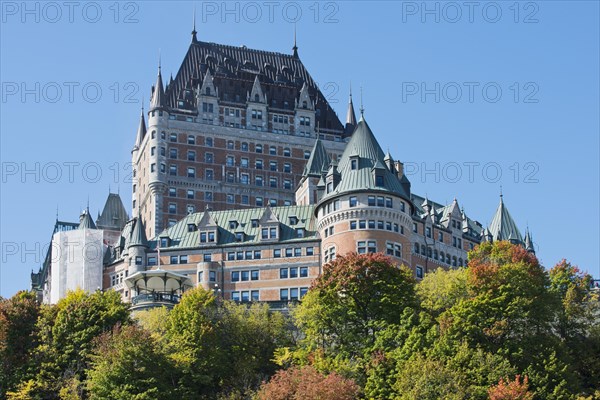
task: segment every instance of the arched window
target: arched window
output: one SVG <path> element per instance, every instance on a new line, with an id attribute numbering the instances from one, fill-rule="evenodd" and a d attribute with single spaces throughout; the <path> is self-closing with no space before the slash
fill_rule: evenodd
<path id="1" fill-rule="evenodd" d="M 421 253 L 422 255 L 426 255 L 426 249 L 425 245 L 421 245 Z"/>
<path id="2" fill-rule="evenodd" d="M 453 256 L 452 261 L 452 266 L 455 266 L 456 268 L 457 264 L 457 257 L 455 256 Z"/>
<path id="3" fill-rule="evenodd" d="M 432 250 L 429 246 L 427 249 L 427 255 L 430 259 L 432 256 Z"/>
<path id="4" fill-rule="evenodd" d="M 414 251 L 417 255 L 418 253 L 419 255 L 420 247 L 418 243 L 415 243 L 414 247 Z"/>
<path id="5" fill-rule="evenodd" d="M 440 252 L 440 258 L 441 262 L 444 262 L 445 258 L 445 254 L 442 250 L 442 252 Z"/>
<path id="6" fill-rule="evenodd" d="M 438 251 L 436 250 L 434 250 L 433 255 L 434 259 L 437 260 L 438 260 L 439 256 L 438 258 Z"/>

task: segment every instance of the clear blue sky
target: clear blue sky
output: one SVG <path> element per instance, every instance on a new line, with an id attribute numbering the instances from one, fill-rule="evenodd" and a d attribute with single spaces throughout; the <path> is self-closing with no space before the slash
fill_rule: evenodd
<path id="1" fill-rule="evenodd" d="M 295 20 L 300 57 L 343 118 L 351 81 L 358 107 L 359 87 L 363 86 L 365 115 L 384 149 L 410 166 L 413 191 L 439 202 L 450 202 L 455 196 L 468 215 L 486 224 L 493 218 L 502 184 L 505 202 L 523 233 L 529 224 L 542 263 L 549 268 L 564 257 L 595 275 L 599 276 L 599 7 L 597 1 L 475 2 L 471 9 L 463 3 L 420 2 L 273 2 L 227 3 L 227 11 L 221 2 L 153 2 L 76 2 L 71 10 L 61 2 L 39 3 L 3 2 L 1 32 L 1 144 L 2 174 L 0 219 L 2 250 L 0 295 L 7 297 L 29 286 L 29 272 L 39 267 L 53 227 L 57 206 L 60 220 L 75 221 L 88 200 L 94 215 L 103 205 L 109 190 L 119 189 L 127 208 L 131 201 L 127 172 L 142 99 L 147 100 L 156 76 L 159 48 L 164 74 L 176 73 L 190 42 L 193 9 L 196 5 L 198 39 L 286 53 L 291 52 Z M 435 171 L 422 175 L 424 169 Z"/>

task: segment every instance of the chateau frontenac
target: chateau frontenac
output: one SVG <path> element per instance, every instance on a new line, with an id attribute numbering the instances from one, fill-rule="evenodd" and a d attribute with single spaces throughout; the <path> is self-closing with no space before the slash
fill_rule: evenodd
<path id="1" fill-rule="evenodd" d="M 32 287 L 45 303 L 55 303 L 70 290 L 116 290 L 136 310 L 162 305 L 173 307 L 187 289 L 200 286 L 226 299 L 242 302 L 267 302 L 275 309 L 285 309 L 289 301 L 299 301 L 326 264 L 341 254 L 380 252 L 411 268 L 417 280 L 436 268 L 458 268 L 467 265 L 467 252 L 482 241 L 508 240 L 534 252 L 530 231 L 523 236 L 501 198 L 496 212 L 487 228 L 465 214 L 457 199 L 446 205 L 413 193 L 402 162 L 383 152 L 361 109 L 357 120 L 351 94 L 342 123 L 302 63 L 296 46 L 287 54 L 202 42 L 194 29 L 191 43 L 178 72 L 164 83 L 160 65 L 147 110 L 142 111 L 131 154 L 134 169 L 131 202 L 127 208 L 118 194 L 110 193 L 103 210 L 94 223 L 88 207 L 76 222 L 55 221 L 51 245 L 42 266 L 31 277 Z"/>

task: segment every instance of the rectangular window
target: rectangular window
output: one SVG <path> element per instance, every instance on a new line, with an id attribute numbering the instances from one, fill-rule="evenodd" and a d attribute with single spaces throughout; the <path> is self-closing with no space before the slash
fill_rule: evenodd
<path id="1" fill-rule="evenodd" d="M 280 300 L 284 301 L 288 301 L 289 300 L 288 295 L 288 289 L 280 289 Z"/>
<path id="2" fill-rule="evenodd" d="M 242 271 L 241 274 L 241 281 L 248 281 L 249 279 L 249 271 L 245 270 L 247 271 Z"/>
<path id="3" fill-rule="evenodd" d="M 242 291 L 241 294 L 241 301 L 244 302 L 248 302 L 249 300 L 249 291 Z"/>
<path id="4" fill-rule="evenodd" d="M 195 161 L 196 159 L 196 152 L 194 151 L 188 151 L 187 153 L 187 157 L 188 161 Z"/>
<path id="5" fill-rule="evenodd" d="M 424 278 L 423 277 L 423 268 L 421 266 L 417 266 L 416 269 L 416 277 L 420 279 Z"/>
<path id="6" fill-rule="evenodd" d="M 254 281 L 259 280 L 259 270 L 252 270 L 251 273 L 251 280 Z"/>
<path id="7" fill-rule="evenodd" d="M 355 230 L 357 227 L 357 221 L 353 220 L 354 221 L 350 221 L 350 228 L 351 230 Z"/>
<path id="8" fill-rule="evenodd" d="M 251 300 L 254 301 L 259 301 L 259 291 L 257 290 L 252 290 L 251 293 Z"/>
<path id="9" fill-rule="evenodd" d="M 194 199 L 195 197 L 195 191 L 192 189 L 188 189 L 187 192 L 187 198 L 190 199 Z"/>
<path id="10" fill-rule="evenodd" d="M 297 278 L 298 276 L 298 267 L 291 267 L 293 268 L 289 268 L 289 277 L 292 278 Z"/>
<path id="11" fill-rule="evenodd" d="M 228 252 L 227 255 L 227 260 L 230 261 L 234 261 L 235 259 L 235 252 Z"/>
<path id="12" fill-rule="evenodd" d="M 291 289 L 290 290 L 290 300 L 298 300 L 299 298 L 299 289 L 297 288 L 293 288 Z"/>
<path id="13" fill-rule="evenodd" d="M 301 248 L 294 248 L 294 256 L 296 257 L 300 257 L 302 255 L 301 252 Z"/>
<path id="14" fill-rule="evenodd" d="M 368 206 L 375 206 L 376 204 L 376 197 L 374 196 L 368 196 Z"/>
<path id="15" fill-rule="evenodd" d="M 353 196 L 352 195 L 349 199 L 349 207 L 356 207 L 357 205 L 357 197 Z"/>
<path id="16" fill-rule="evenodd" d="M 210 282 L 215 282 L 216 280 L 216 271 L 209 271 L 209 278 Z"/>
<path id="17" fill-rule="evenodd" d="M 385 200 L 385 205 L 387 208 L 391 208 L 393 207 L 393 203 L 392 198 L 386 197 Z"/>
<path id="18" fill-rule="evenodd" d="M 203 261 L 206 262 L 211 262 L 212 260 L 212 255 L 211 253 L 207 253 L 203 255 Z"/>
<path id="19" fill-rule="evenodd" d="M 306 250 L 306 255 L 309 256 L 313 256 L 314 254 L 314 248 L 312 247 L 307 247 Z"/>
<path id="20" fill-rule="evenodd" d="M 274 249 L 273 252 L 273 257 L 276 258 L 280 258 L 281 256 L 281 249 Z"/>
<path id="21" fill-rule="evenodd" d="M 259 250 L 255 250 L 254 253 L 254 259 L 261 259 L 261 251 Z"/>
<path id="22" fill-rule="evenodd" d="M 155 257 L 148 257 L 148 266 L 153 266 L 157 265 L 157 258 Z"/>
<path id="23" fill-rule="evenodd" d="M 232 271 L 231 274 L 231 280 L 232 282 L 236 282 L 240 281 L 240 272 L 238 271 Z"/>
<path id="24" fill-rule="evenodd" d="M 280 279 L 287 279 L 288 277 L 288 269 L 286 268 L 281 268 L 280 271 Z"/>
<path id="25" fill-rule="evenodd" d="M 170 264 L 178 264 L 179 260 L 178 256 L 170 256 Z"/>
<path id="26" fill-rule="evenodd" d="M 292 257 L 292 250 L 293 252 L 292 248 L 286 248 L 285 251 L 285 256 L 288 257 Z"/>
<path id="27" fill-rule="evenodd" d="M 186 255 L 181 255 L 179 258 L 179 263 L 182 264 L 187 264 L 188 262 L 188 256 Z"/>
<path id="28" fill-rule="evenodd" d="M 300 277 L 304 278 L 307 277 L 308 277 L 308 267 L 300 267 Z"/>
<path id="29" fill-rule="evenodd" d="M 235 291 L 233 292 L 232 293 L 231 298 L 234 302 L 235 301 L 239 302 L 240 300 L 240 293 L 239 291 Z"/>
<path id="30" fill-rule="evenodd" d="M 289 163 L 284 163 L 284 172 L 289 173 L 291 172 L 291 164 Z"/>

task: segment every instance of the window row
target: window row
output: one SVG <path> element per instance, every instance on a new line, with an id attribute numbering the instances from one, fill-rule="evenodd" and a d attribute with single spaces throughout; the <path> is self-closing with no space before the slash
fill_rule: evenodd
<path id="1" fill-rule="evenodd" d="M 303 252 L 301 247 L 295 247 L 297 248 L 273 249 L 273 258 L 290 257 L 301 257 Z M 306 247 L 304 253 L 305 256 L 314 256 L 314 247 Z"/>
<path id="2" fill-rule="evenodd" d="M 280 268 L 280 279 L 304 278 L 308 277 L 308 267 L 291 267 L 287 268 Z"/>
<path id="3" fill-rule="evenodd" d="M 277 199 L 268 199 L 267 201 L 262 197 L 255 197 L 255 205 L 258 207 L 262 207 L 268 204 L 272 207 L 275 207 L 281 204 L 285 206 L 291 206 L 291 200 L 278 201 Z M 186 198 L 203 200 L 209 202 L 215 201 L 213 192 L 195 192 L 192 190 L 188 190 Z M 178 214 L 178 208 L 176 203 L 168 203 L 167 212 L 171 214 Z M 239 203 L 243 205 L 250 205 L 250 199 L 249 195 L 240 195 L 239 199 Z M 235 194 L 228 193 L 225 199 L 226 203 L 231 204 L 235 204 L 236 202 Z M 189 214 L 195 212 L 195 206 L 190 204 L 186 205 L 186 212 Z M 302 235 L 297 237 L 303 237 Z"/>
<path id="4" fill-rule="evenodd" d="M 259 301 L 260 299 L 259 290 L 252 290 L 250 291 L 233 291 L 231 294 L 231 300 L 238 302 L 242 302 Z"/>
<path id="5" fill-rule="evenodd" d="M 377 252 L 377 248 L 376 241 L 358 241 L 357 244 L 357 253 L 360 254 L 371 253 L 375 253 Z"/>
<path id="6" fill-rule="evenodd" d="M 208 278 L 209 278 L 209 282 L 216 282 L 216 280 L 217 276 L 216 271 L 209 271 Z M 198 274 L 198 282 L 204 282 L 204 273 L 203 271 L 199 271 Z"/>
<path id="7" fill-rule="evenodd" d="M 247 251 L 232 251 L 227 253 L 227 261 L 245 260 L 260 259 L 261 259 L 261 251 L 259 250 L 249 250 Z"/>
<path id="8" fill-rule="evenodd" d="M 404 227 L 399 225 L 398 223 L 392 223 L 388 221 L 384 221 L 378 220 L 379 221 L 371 220 L 351 220 L 350 223 L 350 230 L 361 229 L 374 229 L 392 231 L 398 233 L 404 234 Z"/>
<path id="9" fill-rule="evenodd" d="M 241 271 L 232 271 L 231 274 L 231 281 L 233 282 L 246 281 L 255 281 L 259 280 L 259 270 L 243 270 Z"/>
<path id="10" fill-rule="evenodd" d="M 299 300 L 305 296 L 308 291 L 308 287 L 303 287 L 299 288 L 288 288 L 280 289 L 280 300 L 283 301 L 292 301 Z"/>

